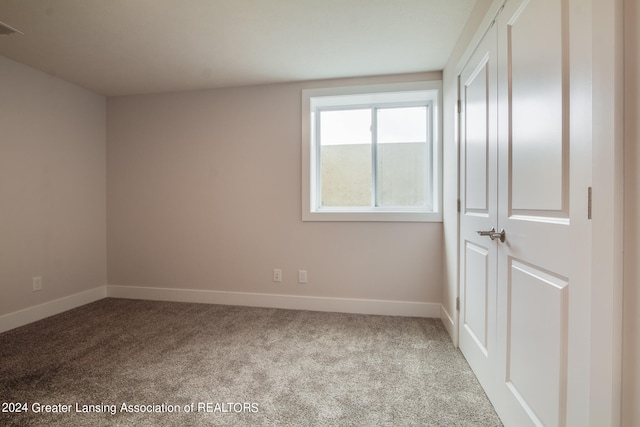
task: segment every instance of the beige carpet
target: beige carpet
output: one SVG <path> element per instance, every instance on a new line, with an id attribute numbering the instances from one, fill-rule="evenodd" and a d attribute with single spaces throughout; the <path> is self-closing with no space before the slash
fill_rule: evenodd
<path id="1" fill-rule="evenodd" d="M 461 353 L 454 348 L 440 320 L 360 315 L 197 304 L 143 301 L 108 298 L 29 325 L 0 334 L 0 425 L 83 425 L 172 426 L 176 425 L 311 426 L 497 426 L 502 425 Z"/>

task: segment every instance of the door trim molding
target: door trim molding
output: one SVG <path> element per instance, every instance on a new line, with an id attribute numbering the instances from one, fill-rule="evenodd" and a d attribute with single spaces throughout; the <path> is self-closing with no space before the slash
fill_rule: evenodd
<path id="1" fill-rule="evenodd" d="M 592 0 L 592 86 L 593 108 L 592 185 L 593 189 L 592 212 L 592 257 L 594 261 L 591 266 L 591 351 L 590 366 L 591 374 L 590 419 L 591 425 L 621 425 L 621 411 L 623 278 L 624 158 L 624 70 L 623 51 L 624 21 L 622 0 Z"/>

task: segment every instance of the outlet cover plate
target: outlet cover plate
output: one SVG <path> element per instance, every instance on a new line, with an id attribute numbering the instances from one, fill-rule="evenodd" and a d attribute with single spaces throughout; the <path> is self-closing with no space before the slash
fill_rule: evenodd
<path id="1" fill-rule="evenodd" d="M 42 277 L 40 276 L 36 276 L 38 277 L 33 277 L 32 282 L 33 292 L 42 290 Z"/>

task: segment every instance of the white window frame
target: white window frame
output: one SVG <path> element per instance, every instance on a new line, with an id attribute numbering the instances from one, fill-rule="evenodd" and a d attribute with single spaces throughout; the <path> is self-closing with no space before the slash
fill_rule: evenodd
<path id="1" fill-rule="evenodd" d="M 414 222 L 442 222 L 442 125 L 441 121 L 442 81 L 423 81 L 374 85 L 339 87 L 302 90 L 302 221 L 381 221 Z M 394 207 L 336 208 L 319 207 L 317 199 L 319 188 L 318 148 L 316 144 L 314 115 L 317 108 L 379 104 L 390 104 L 394 103 L 405 104 L 419 101 L 428 103 L 431 110 L 430 130 L 431 152 L 431 203 L 429 208 L 398 208 Z"/>

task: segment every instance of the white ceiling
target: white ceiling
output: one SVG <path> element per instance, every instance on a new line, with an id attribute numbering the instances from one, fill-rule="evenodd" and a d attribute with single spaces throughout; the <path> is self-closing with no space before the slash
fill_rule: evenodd
<path id="1" fill-rule="evenodd" d="M 0 21 L 22 31 L 24 35 L 0 36 L 0 54 L 107 96 L 249 85 L 293 81 L 442 70 L 476 0 L 0 0 Z"/>

